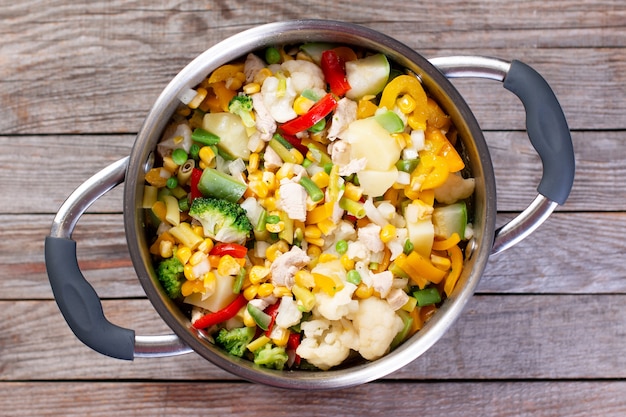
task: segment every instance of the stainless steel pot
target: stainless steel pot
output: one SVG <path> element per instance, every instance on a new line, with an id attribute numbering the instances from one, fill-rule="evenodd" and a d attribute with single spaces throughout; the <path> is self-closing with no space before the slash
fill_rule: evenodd
<path id="1" fill-rule="evenodd" d="M 476 288 L 489 257 L 513 245 L 534 231 L 569 194 L 574 178 L 574 154 L 569 130 L 561 108 L 550 87 L 538 73 L 519 61 L 507 62 L 499 59 L 471 56 L 446 57 L 428 60 L 407 46 L 383 34 L 367 28 L 342 22 L 319 20 L 297 20 L 258 26 L 216 44 L 187 65 L 165 88 L 148 114 L 135 142 L 131 155 L 107 167 L 80 186 L 59 209 L 45 243 L 46 264 L 51 285 L 60 310 L 76 336 L 88 346 L 105 355 L 128 360 L 138 357 L 159 357 L 176 355 L 194 351 L 216 365 L 245 379 L 278 387 L 301 389 L 326 389 L 353 386 L 382 377 L 413 361 L 433 345 L 457 319 Z M 429 93 L 452 118 L 463 141 L 472 174 L 476 179 L 474 214 L 475 235 L 468 248 L 464 270 L 455 290 L 425 327 L 394 351 L 377 360 L 322 372 L 292 371 L 275 371 L 258 368 L 248 361 L 230 357 L 205 339 L 200 332 L 191 330 L 189 320 L 162 291 L 153 270 L 143 227 L 142 198 L 144 173 L 151 167 L 154 149 L 164 127 L 177 106 L 180 92 L 195 86 L 214 69 L 247 53 L 270 45 L 308 42 L 321 41 L 357 45 L 385 53 L 390 59 L 416 73 Z M 76 243 L 70 237 L 81 214 L 99 197 L 125 180 L 124 208 L 126 235 L 131 258 L 139 279 L 150 301 L 175 334 L 159 336 L 138 336 L 132 330 L 115 326 L 104 317 L 98 296 L 79 270 L 76 258 Z M 520 98 L 526 110 L 528 136 L 543 161 L 543 174 L 535 200 L 520 215 L 496 231 L 496 193 L 494 173 L 488 149 L 479 126 L 464 100 L 446 77 L 477 77 L 499 81 Z"/>

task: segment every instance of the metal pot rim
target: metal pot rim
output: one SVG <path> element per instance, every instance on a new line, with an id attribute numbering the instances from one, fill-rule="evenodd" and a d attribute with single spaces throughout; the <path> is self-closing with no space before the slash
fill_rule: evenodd
<path id="1" fill-rule="evenodd" d="M 416 359 L 441 338 L 459 316 L 474 292 L 490 255 L 495 231 L 495 180 L 489 152 L 478 123 L 462 97 L 448 79 L 425 58 L 404 44 L 377 31 L 351 23 L 327 20 L 294 20 L 257 26 L 221 41 L 200 55 L 179 72 L 165 88 L 149 112 L 138 134 L 129 159 L 124 194 L 124 222 L 130 255 L 140 282 L 157 312 L 179 337 L 198 354 L 223 369 L 248 380 L 278 387 L 301 389 L 327 389 L 353 386 L 386 376 Z M 142 224 L 142 211 L 140 204 L 143 186 L 143 174 L 153 161 L 152 153 L 164 127 L 177 105 L 179 92 L 198 84 L 206 75 L 219 66 L 265 46 L 279 44 L 300 43 L 307 41 L 325 41 L 360 45 L 384 53 L 392 60 L 416 73 L 421 79 L 426 89 L 453 119 L 465 146 L 472 174 L 477 180 L 474 207 L 474 223 L 475 233 L 472 250 L 456 289 L 425 327 L 394 351 L 375 361 L 343 369 L 316 372 L 298 371 L 275 371 L 258 368 L 248 361 L 230 357 L 207 341 L 200 332 L 190 331 L 189 321 L 159 287 L 152 267 Z"/>

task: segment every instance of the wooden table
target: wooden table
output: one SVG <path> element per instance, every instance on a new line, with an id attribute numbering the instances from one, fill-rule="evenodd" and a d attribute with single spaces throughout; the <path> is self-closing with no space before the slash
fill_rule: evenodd
<path id="1" fill-rule="evenodd" d="M 626 412 L 626 270 L 625 250 L 626 152 L 626 6 L 622 0 L 577 0 L 506 2 L 496 0 L 388 1 L 223 1 L 1 1 L 0 12 L 0 141 L 0 192 L 2 196 L 0 261 L 0 414 L 8 416 L 215 415 L 408 415 L 623 416 Z M 344 390 L 319 392 L 292 392 L 251 384 L 237 379 L 194 354 L 166 359 L 139 359 L 129 363 L 101 356 L 79 342 L 65 323 L 52 296 L 44 264 L 43 243 L 57 209 L 71 191 L 99 169 L 129 154 L 142 120 L 163 87 L 188 61 L 221 39 L 261 23 L 302 17 L 339 19 L 359 23 L 395 37 L 428 57 L 456 54 L 479 54 L 526 61 L 545 76 L 561 101 L 572 131 L 578 171 L 571 197 L 535 234 L 510 250 L 491 258 L 475 296 L 450 331 L 423 356 L 383 380 Z M 122 218 L 121 186 L 98 201 L 80 221 L 74 233 L 81 269 L 102 298 L 105 312 L 111 321 L 147 335 L 168 331 L 147 300 L 135 276 L 126 247 Z M 530 203 L 542 172 L 540 162 L 525 136 L 523 108 L 514 96 L 495 83 L 485 81 L 454 81 L 478 117 L 490 147 L 497 178 L 499 225 Z"/>

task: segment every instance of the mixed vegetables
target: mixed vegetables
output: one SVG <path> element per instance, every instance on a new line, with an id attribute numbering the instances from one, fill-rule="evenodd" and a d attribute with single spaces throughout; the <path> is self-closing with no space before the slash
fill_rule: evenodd
<path id="1" fill-rule="evenodd" d="M 462 269 L 465 243 L 472 235 L 470 219 L 474 183 L 459 152 L 463 149 L 451 120 L 425 91 L 416 75 L 392 66 L 386 56 L 341 45 L 310 43 L 304 45 L 272 47 L 215 69 L 201 84 L 180 94 L 181 104 L 158 145 L 158 163 L 145 174 L 144 209 L 156 274 L 166 293 L 188 312 L 192 327 L 202 331 L 229 354 L 250 359 L 258 365 L 278 369 L 330 369 L 355 356 L 371 361 L 384 355 L 420 329 L 455 287 Z"/>

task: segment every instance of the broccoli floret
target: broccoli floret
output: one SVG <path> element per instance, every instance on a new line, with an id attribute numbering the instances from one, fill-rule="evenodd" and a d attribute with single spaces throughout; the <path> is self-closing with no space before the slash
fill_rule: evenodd
<path id="1" fill-rule="evenodd" d="M 163 260 L 159 263 L 156 270 L 158 279 L 164 288 L 169 297 L 173 299 L 179 298 L 181 295 L 181 287 L 184 280 L 184 267 L 177 257 L 172 257 Z"/>
<path id="2" fill-rule="evenodd" d="M 236 328 L 229 330 L 222 328 L 218 333 L 215 340 L 217 345 L 221 346 L 224 349 L 230 354 L 241 358 L 246 350 L 246 346 L 251 342 L 255 335 L 256 328 L 252 327 L 243 327 L 241 328 Z"/>
<path id="3" fill-rule="evenodd" d="M 210 237 L 220 242 L 244 244 L 252 229 L 252 225 L 247 217 L 246 212 L 240 205 L 223 199 L 207 198 L 196 198 L 192 203 L 189 211 L 189 215 L 201 223 L 206 236 Z"/>
<path id="4" fill-rule="evenodd" d="M 254 352 L 254 363 L 258 365 L 279 370 L 283 369 L 288 359 L 288 356 L 286 352 L 284 347 L 275 346 L 270 343 L 268 343 L 262 347 L 258 349 Z"/>
<path id="5" fill-rule="evenodd" d="M 241 95 L 234 96 L 229 103 L 228 107 L 228 111 L 233 114 L 238 115 L 242 120 L 243 124 L 247 127 L 255 127 L 255 121 L 252 113 L 253 107 L 253 102 L 251 97 L 244 94 L 239 94 Z"/>

